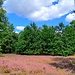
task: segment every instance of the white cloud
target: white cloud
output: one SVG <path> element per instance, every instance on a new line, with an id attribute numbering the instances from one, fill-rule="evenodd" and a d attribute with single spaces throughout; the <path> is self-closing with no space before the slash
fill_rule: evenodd
<path id="1" fill-rule="evenodd" d="M 68 22 L 72 22 L 70 21 L 75 20 L 75 13 L 71 13 L 73 14 L 69 14 L 67 15 L 65 20 Z"/>
<path id="2" fill-rule="evenodd" d="M 17 32 L 16 30 L 15 33 L 19 34 L 18 30 Z"/>
<path id="3" fill-rule="evenodd" d="M 6 2 L 4 4 L 5 7 L 9 14 L 10 13 L 15 13 L 16 14 L 24 17 L 34 21 L 42 21 L 51 20 L 57 18 L 61 18 L 59 17 L 63 16 L 68 13 L 73 9 L 74 2 L 73 1 L 75 0 L 69 0 L 71 1 L 67 0 L 30 0 L 32 1 L 28 0 L 6 0 Z M 54 5 L 52 5 L 52 1 L 53 2 L 57 1 L 55 2 L 59 1 L 58 4 Z"/>
<path id="4" fill-rule="evenodd" d="M 20 30 L 24 30 L 25 27 L 23 26 L 16 26 L 16 29 Z"/>

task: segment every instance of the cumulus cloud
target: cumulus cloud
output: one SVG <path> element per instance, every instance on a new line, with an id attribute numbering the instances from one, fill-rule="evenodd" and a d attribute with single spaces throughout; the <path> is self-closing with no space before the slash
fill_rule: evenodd
<path id="1" fill-rule="evenodd" d="M 71 13 L 73 14 L 69 14 L 67 15 L 65 20 L 68 22 L 72 22 L 70 21 L 75 20 L 75 13 Z"/>
<path id="2" fill-rule="evenodd" d="M 32 1 L 28 0 L 7 0 L 4 2 L 4 6 L 8 13 L 15 13 L 16 14 L 24 17 L 34 21 L 42 21 L 51 20 L 57 18 L 61 18 L 59 17 L 63 16 L 68 13 L 73 9 L 74 3 L 73 1 L 75 0 L 69 0 L 71 1 L 67 0 L 30 0 Z M 53 5 L 53 2 L 57 3 L 56 2 L 58 3 Z"/>
<path id="3" fill-rule="evenodd" d="M 19 34 L 18 30 L 17 32 L 16 30 L 15 33 Z"/>
<path id="4" fill-rule="evenodd" d="M 23 26 L 16 26 L 16 29 L 19 30 L 24 30 L 25 27 Z"/>

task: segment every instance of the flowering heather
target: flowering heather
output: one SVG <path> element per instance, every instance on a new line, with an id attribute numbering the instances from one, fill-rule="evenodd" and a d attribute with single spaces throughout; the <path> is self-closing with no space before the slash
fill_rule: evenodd
<path id="1" fill-rule="evenodd" d="M 33 56 L 35 55 L 32 56 L 22 55 L 8 54 L 3 55 L 6 57 L 0 57 L 0 75 L 73 75 L 74 74 L 75 75 L 74 70 L 74 66 L 73 68 L 74 64 L 74 59 L 73 61 L 74 57 L 73 56 L 71 57 L 66 57 L 52 56 Z"/>

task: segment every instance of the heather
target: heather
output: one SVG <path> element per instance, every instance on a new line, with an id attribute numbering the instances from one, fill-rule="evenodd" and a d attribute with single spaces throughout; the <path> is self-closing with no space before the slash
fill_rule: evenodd
<path id="1" fill-rule="evenodd" d="M 22 55 L 8 54 L 4 54 L 3 53 L 4 57 L 0 57 L 0 75 L 56 75 L 54 74 L 61 75 L 75 75 L 75 67 L 74 69 L 75 65 L 75 59 L 74 61 L 75 57 L 75 56 L 64 57 L 62 56 L 42 56 L 28 55 L 30 56 L 26 55 Z"/>

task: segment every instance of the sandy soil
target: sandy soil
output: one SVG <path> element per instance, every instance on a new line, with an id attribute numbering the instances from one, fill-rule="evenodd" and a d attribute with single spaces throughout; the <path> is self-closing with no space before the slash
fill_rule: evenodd
<path id="1" fill-rule="evenodd" d="M 0 57 L 0 75 L 75 75 L 75 56 L 64 57 L 60 56 L 42 56 L 28 55 L 22 55 L 8 54 L 4 54 L 3 56 L 5 57 Z"/>

